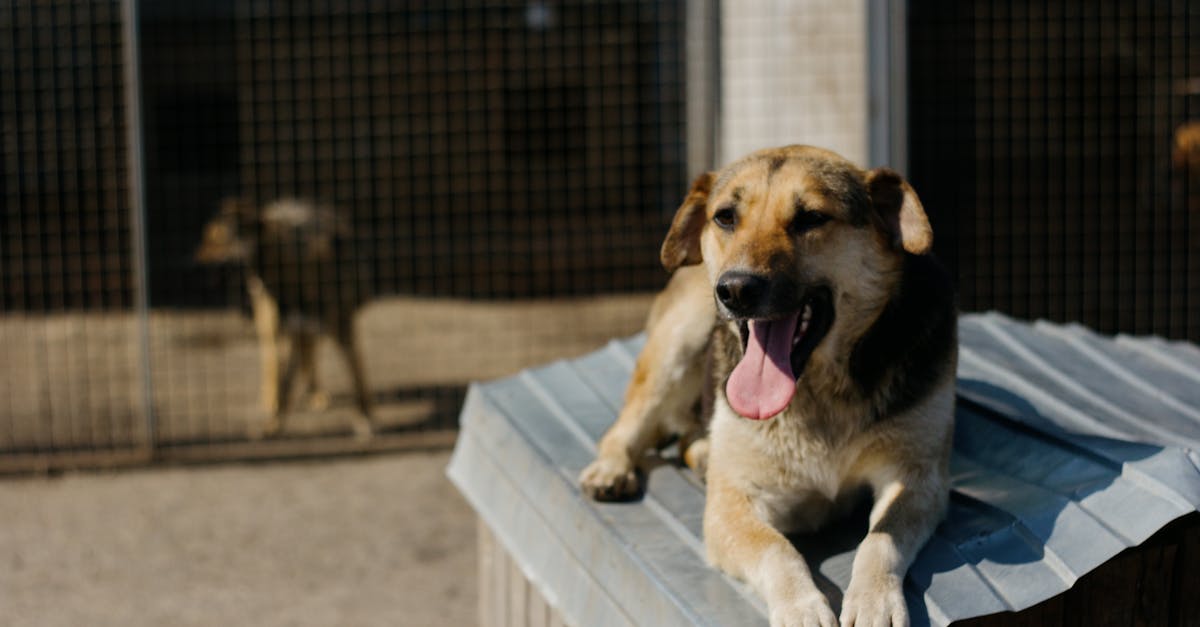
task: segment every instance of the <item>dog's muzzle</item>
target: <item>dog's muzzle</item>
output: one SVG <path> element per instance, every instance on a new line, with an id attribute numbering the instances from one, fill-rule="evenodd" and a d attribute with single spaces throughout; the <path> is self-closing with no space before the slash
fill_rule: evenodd
<path id="1" fill-rule="evenodd" d="M 726 383 L 726 397 L 733 409 L 742 416 L 755 419 L 767 419 L 784 410 L 794 396 L 796 382 L 803 372 L 810 356 L 828 331 L 833 319 L 832 295 L 828 287 L 798 285 L 789 280 L 771 280 L 764 276 L 740 271 L 731 271 L 722 275 L 713 288 L 722 312 L 736 321 L 741 335 L 743 354 Z"/>
<path id="2" fill-rule="evenodd" d="M 741 319 L 745 318 L 764 317 L 766 307 L 770 299 L 771 282 L 767 277 L 745 271 L 730 271 L 721 275 L 715 287 L 715 294 L 719 302 L 732 317 Z"/>

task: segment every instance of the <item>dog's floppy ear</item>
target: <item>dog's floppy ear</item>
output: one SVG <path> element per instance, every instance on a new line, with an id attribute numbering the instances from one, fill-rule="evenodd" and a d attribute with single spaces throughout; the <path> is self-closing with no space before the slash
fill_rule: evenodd
<path id="1" fill-rule="evenodd" d="M 660 257 L 662 264 L 669 272 L 673 272 L 681 266 L 699 264 L 702 260 L 700 245 L 700 236 L 707 219 L 706 206 L 714 177 L 713 173 L 707 171 L 694 181 L 688 194 L 674 216 L 671 226 L 661 248 Z"/>
<path id="2" fill-rule="evenodd" d="M 932 248 L 933 232 L 921 203 L 914 189 L 899 173 L 887 168 L 878 168 L 867 172 L 866 183 L 874 211 L 880 219 L 894 246 L 916 255 L 926 254 Z"/>

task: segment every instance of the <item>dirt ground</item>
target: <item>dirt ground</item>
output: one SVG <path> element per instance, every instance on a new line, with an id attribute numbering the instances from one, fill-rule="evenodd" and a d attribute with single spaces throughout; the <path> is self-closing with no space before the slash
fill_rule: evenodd
<path id="1" fill-rule="evenodd" d="M 0 624 L 7 626 L 186 626 L 469 625 L 476 617 L 475 531 L 473 514 L 444 476 L 448 451 L 291 462 L 148 468 L 111 472 L 70 472 L 56 477 L 0 476 Z M 207 443 L 246 441 L 246 433 L 264 416 L 259 408 L 258 352 L 252 323 L 235 311 L 150 311 L 144 337 L 138 316 L 129 312 L 0 316 L 0 454 L 94 448 L 102 454 L 147 441 L 146 406 L 153 406 L 155 441 L 162 444 L 198 442 L 201 459 Z M 508 375 L 524 367 L 588 352 L 640 329 L 651 300 L 646 294 L 571 300 L 495 303 L 393 298 L 369 304 L 358 317 L 370 385 L 385 429 L 420 420 L 432 411 L 422 389 L 461 389 L 466 382 Z M 332 398 L 328 411 L 298 411 L 289 418 L 285 436 L 322 435 L 346 427 L 351 407 L 349 380 L 328 340 L 318 349 L 319 369 Z"/>
<path id="2" fill-rule="evenodd" d="M 146 441 L 148 430 L 145 408 L 149 402 L 154 410 L 154 438 L 162 444 L 242 440 L 266 419 L 259 402 L 259 354 L 252 321 L 235 310 L 152 310 L 147 316 L 145 343 L 137 314 L 127 312 L 0 316 L 0 447 L 0 451 L 51 451 L 77 447 L 118 448 Z M 632 294 L 565 300 L 492 302 L 394 297 L 371 302 L 357 316 L 368 384 L 377 402 L 377 420 L 384 429 L 402 429 L 420 425 L 435 413 L 429 391 L 460 389 L 470 381 L 490 379 L 554 359 L 576 356 L 603 346 L 610 339 L 640 331 L 652 296 Z M 318 372 L 332 399 L 327 411 L 306 411 L 298 401 L 285 430 L 286 435 L 336 435 L 348 429 L 354 413 L 349 376 L 331 340 L 325 339 L 318 348 Z"/>
<path id="3" fill-rule="evenodd" d="M 444 476 L 448 451 L 307 462 L 150 469 L 112 473 L 70 474 L 56 478 L 5 478 L 0 484 L 0 623 L 15 626 L 193 626 L 466 625 L 475 623 L 476 602 L 474 521 L 471 511 Z"/>

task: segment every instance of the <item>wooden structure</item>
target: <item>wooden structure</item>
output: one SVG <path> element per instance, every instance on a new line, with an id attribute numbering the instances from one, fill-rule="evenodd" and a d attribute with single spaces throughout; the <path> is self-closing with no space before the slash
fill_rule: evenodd
<path id="1" fill-rule="evenodd" d="M 1153 338 L 1103 337 L 1078 326 L 1020 323 L 995 313 L 962 317 L 959 386 L 949 514 L 912 566 L 904 586 L 914 625 L 1188 625 L 1200 619 L 1200 418 L 1200 348 Z M 524 625 L 558 621 L 572 625 L 766 625 L 765 607 L 755 594 L 704 563 L 701 533 L 704 487 L 667 452 L 648 470 L 646 496 L 632 504 L 593 503 L 580 495 L 574 477 L 593 456 L 596 441 L 614 418 L 640 343 L 637 337 L 572 361 L 560 362 L 472 388 L 462 412 L 463 427 L 449 473 L 481 518 L 481 617 L 485 625 Z M 847 583 L 855 547 L 865 531 L 865 510 L 819 534 L 794 538 L 835 607 Z"/>

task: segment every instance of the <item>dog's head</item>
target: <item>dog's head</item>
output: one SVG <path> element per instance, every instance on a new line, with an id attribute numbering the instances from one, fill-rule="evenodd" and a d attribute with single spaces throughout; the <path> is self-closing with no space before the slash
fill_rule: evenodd
<path id="1" fill-rule="evenodd" d="M 203 227 L 200 242 L 194 254 L 194 260 L 199 263 L 208 264 L 228 263 L 245 261 L 249 254 L 248 233 L 254 229 L 258 221 L 258 210 L 256 205 L 243 198 L 230 197 L 222 200 L 216 213 Z"/>
<path id="2" fill-rule="evenodd" d="M 785 409 L 794 395 L 796 383 L 815 353 L 828 361 L 849 353 L 849 344 L 862 335 L 878 317 L 897 288 L 905 254 L 926 255 L 932 244 L 932 230 L 913 188 L 899 174 L 887 169 L 864 171 L 832 152 L 803 145 L 758 151 L 717 172 L 700 176 L 677 212 L 660 254 L 664 265 L 670 272 L 683 265 L 705 263 L 720 315 L 739 326 L 745 352 L 726 384 L 726 396 L 734 410 L 748 418 L 765 419 Z"/>

